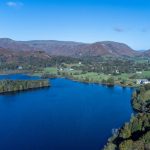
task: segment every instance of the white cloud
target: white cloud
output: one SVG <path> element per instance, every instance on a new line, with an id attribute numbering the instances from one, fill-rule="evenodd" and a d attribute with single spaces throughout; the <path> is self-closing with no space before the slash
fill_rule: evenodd
<path id="1" fill-rule="evenodd" d="M 16 2 L 10 1 L 5 4 L 9 7 L 15 8 L 19 8 L 23 6 L 23 3 L 21 2 Z"/>

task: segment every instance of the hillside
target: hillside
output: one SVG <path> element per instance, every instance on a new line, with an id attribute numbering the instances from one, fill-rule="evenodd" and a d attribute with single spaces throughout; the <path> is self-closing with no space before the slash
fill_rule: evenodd
<path id="1" fill-rule="evenodd" d="M 145 51 L 143 52 L 143 56 L 145 56 L 150 57 L 150 50 Z"/>
<path id="2" fill-rule="evenodd" d="M 0 47 L 0 60 L 3 62 L 7 62 L 9 63 L 24 60 L 34 59 L 43 60 L 47 60 L 51 58 L 51 56 L 50 56 L 46 53 L 43 51 L 28 51 L 30 50 L 24 51 L 18 51 L 12 50 L 5 48 Z"/>
<path id="3" fill-rule="evenodd" d="M 49 54 L 51 55 L 60 56 L 82 57 L 90 56 L 88 57 L 97 56 L 115 56 L 119 57 L 124 56 L 130 56 L 130 57 L 139 55 L 140 53 L 134 50 L 127 45 L 126 44 L 109 41 L 99 42 L 94 43 L 90 44 L 84 43 L 65 41 L 44 40 L 26 41 L 15 41 L 11 39 L 5 38 L 1 38 L 0 41 L 0 47 L 6 49 L 6 50 L 19 51 L 44 51 Z"/>

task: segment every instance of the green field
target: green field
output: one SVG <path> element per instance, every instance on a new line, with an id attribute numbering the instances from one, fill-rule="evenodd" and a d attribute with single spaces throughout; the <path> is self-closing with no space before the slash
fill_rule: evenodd
<path id="1" fill-rule="evenodd" d="M 44 68 L 43 73 L 46 73 L 57 74 L 57 68 L 55 67 L 46 67 L 48 68 Z"/>
<path id="2" fill-rule="evenodd" d="M 106 74 L 102 73 L 90 72 L 83 72 L 82 70 L 76 69 L 71 69 L 80 65 L 78 64 L 64 64 L 65 68 L 61 69 L 62 68 L 57 69 L 56 67 L 49 67 L 43 68 L 43 70 L 39 72 L 35 72 L 34 75 L 42 76 L 44 74 L 49 74 L 56 75 L 56 77 L 59 73 L 59 76 L 64 77 L 68 77 L 75 80 L 82 81 L 93 82 L 100 83 L 105 80 L 108 80 L 109 78 L 113 78 L 115 82 L 115 84 L 120 84 L 126 86 L 130 85 L 131 86 L 135 86 L 136 79 L 141 78 L 146 78 L 150 77 L 150 71 L 143 71 L 143 72 L 139 74 L 135 73 L 124 73 L 116 75 Z"/>

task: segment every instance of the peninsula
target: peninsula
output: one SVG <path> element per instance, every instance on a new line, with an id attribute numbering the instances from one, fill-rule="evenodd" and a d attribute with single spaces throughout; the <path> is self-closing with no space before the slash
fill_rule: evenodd
<path id="1" fill-rule="evenodd" d="M 40 88 L 49 87 L 50 85 L 49 80 L 43 79 L 45 80 L 0 80 L 0 94 L 4 93 L 15 92 L 23 91 L 28 90 Z"/>

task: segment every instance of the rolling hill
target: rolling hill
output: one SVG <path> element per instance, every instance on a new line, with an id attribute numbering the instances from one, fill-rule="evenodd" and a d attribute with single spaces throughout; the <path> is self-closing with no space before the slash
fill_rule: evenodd
<path id="1" fill-rule="evenodd" d="M 142 54 L 139 52 L 134 50 L 127 45 L 126 44 L 110 41 L 106 41 L 93 43 L 89 44 L 90 43 L 84 43 L 67 41 L 63 41 L 45 40 L 25 41 L 16 41 L 11 39 L 5 38 L 0 38 L 0 45 L 1 49 L 9 50 L 11 53 L 11 51 L 14 52 L 26 51 L 30 52 L 30 51 L 34 52 L 37 51 L 41 51 L 45 52 L 49 55 L 60 56 L 82 57 L 103 56 L 113 56 L 118 57 L 129 56 L 129 57 L 138 56 Z M 148 53 L 144 52 L 143 51 L 142 56 L 144 53 L 144 55 Z"/>

